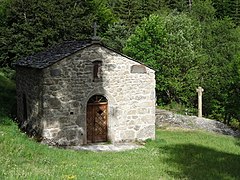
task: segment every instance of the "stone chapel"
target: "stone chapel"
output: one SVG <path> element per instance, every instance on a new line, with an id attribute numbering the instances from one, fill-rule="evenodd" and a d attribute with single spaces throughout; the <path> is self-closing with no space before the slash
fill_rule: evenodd
<path id="1" fill-rule="evenodd" d="M 20 124 L 20 128 L 30 135 L 37 137 L 44 143 L 52 145 L 64 146 L 75 145 L 82 145 L 90 143 L 104 142 L 108 141 L 114 143 L 136 141 L 142 141 L 155 138 L 155 71 L 140 63 L 103 45 L 103 44 L 97 41 L 86 41 L 76 41 L 66 42 L 62 44 L 51 48 L 43 52 L 24 58 L 15 63 L 16 73 L 17 99 L 17 118 Z"/>

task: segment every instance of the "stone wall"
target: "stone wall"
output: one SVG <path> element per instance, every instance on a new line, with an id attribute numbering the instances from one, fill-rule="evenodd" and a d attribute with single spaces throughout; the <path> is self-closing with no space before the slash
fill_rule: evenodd
<path id="1" fill-rule="evenodd" d="M 17 92 L 17 118 L 20 126 L 22 130 L 27 132 L 31 135 L 36 136 L 41 136 L 42 132 L 42 125 L 40 121 L 38 120 L 42 118 L 42 105 L 41 101 L 42 89 L 41 85 L 42 79 L 42 74 L 40 70 L 24 68 L 18 67 L 16 71 L 16 82 L 17 82 L 16 86 Z M 25 98 L 25 103 L 24 101 Z"/>
<path id="2" fill-rule="evenodd" d="M 87 143 L 86 134 L 86 109 L 88 100 L 94 95 L 102 95 L 106 97 L 108 101 L 108 139 L 112 142 L 143 140 L 150 138 L 155 139 L 155 78 L 154 71 L 128 58 L 114 52 L 100 45 L 92 45 L 54 64 L 47 68 L 43 69 L 43 81 L 41 85 L 42 91 L 39 90 L 33 93 L 41 92 L 41 99 L 42 109 L 42 118 L 39 118 L 39 121 L 42 126 L 42 134 L 44 138 L 44 142 L 49 143 L 53 142 L 59 145 L 78 145 Z M 102 65 L 100 71 L 100 78 L 96 80 L 93 76 L 93 65 L 95 61 L 101 61 Z M 41 117 L 36 115 L 36 108 L 32 113 L 34 117 Z M 33 70 L 31 73 L 36 74 Z"/>

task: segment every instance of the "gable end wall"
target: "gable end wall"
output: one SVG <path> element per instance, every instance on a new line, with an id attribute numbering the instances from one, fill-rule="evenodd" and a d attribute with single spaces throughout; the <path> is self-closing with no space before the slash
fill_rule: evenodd
<path id="1" fill-rule="evenodd" d="M 41 84 L 35 93 L 39 93 L 37 98 L 41 107 L 41 115 L 36 115 L 39 119 L 38 124 L 41 124 L 42 135 L 45 143 L 61 145 L 79 145 L 87 143 L 86 110 L 88 99 L 94 95 L 104 95 L 108 100 L 108 139 L 113 142 L 120 142 L 150 139 L 155 139 L 155 78 L 154 71 L 146 67 L 146 73 L 131 73 L 131 66 L 140 64 L 98 45 L 92 45 L 42 70 L 43 74 L 41 79 L 36 80 L 36 82 L 31 81 L 32 84 L 36 83 Z M 93 78 L 93 61 L 102 61 L 102 65 L 100 73 L 100 79 L 96 81 Z M 23 79 L 22 73 L 18 75 Z M 25 75 L 24 78 L 28 79 Z M 23 110 L 19 109 L 19 112 Z"/>

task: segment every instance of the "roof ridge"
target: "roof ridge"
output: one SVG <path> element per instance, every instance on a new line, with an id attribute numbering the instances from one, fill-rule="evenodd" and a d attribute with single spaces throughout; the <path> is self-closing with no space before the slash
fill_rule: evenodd
<path id="1" fill-rule="evenodd" d="M 19 60 L 15 63 L 12 65 L 17 66 L 28 67 L 40 69 L 47 67 L 52 64 L 74 53 L 87 46 L 92 44 L 92 41 L 90 40 L 84 40 L 80 41 L 74 40 L 70 40 L 72 41 L 64 41 L 59 44 L 57 44 L 45 49 L 46 50 L 31 55 L 26 57 Z"/>

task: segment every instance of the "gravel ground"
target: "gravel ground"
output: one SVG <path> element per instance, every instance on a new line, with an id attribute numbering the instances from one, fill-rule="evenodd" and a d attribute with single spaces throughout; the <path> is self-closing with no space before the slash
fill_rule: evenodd
<path id="1" fill-rule="evenodd" d="M 92 144 L 81 146 L 71 146 L 67 147 L 67 149 L 78 150 L 86 150 L 98 152 L 101 151 L 114 151 L 116 152 L 130 150 L 134 149 L 143 148 L 144 146 L 133 143 L 124 143 L 110 144 L 98 143 L 96 144 Z"/>

